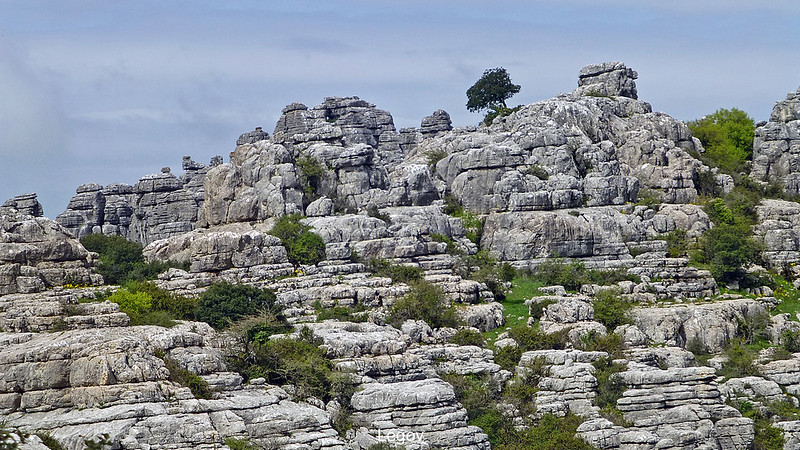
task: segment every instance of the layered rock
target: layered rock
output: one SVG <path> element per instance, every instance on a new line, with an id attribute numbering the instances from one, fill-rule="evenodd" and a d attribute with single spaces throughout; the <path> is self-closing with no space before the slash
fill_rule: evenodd
<path id="1" fill-rule="evenodd" d="M 16 196 L 6 201 L 0 208 L 14 209 L 20 213 L 36 217 L 41 217 L 43 214 L 43 210 L 42 206 L 38 201 L 36 193 L 29 193 Z"/>
<path id="2" fill-rule="evenodd" d="M 576 92 L 582 95 L 611 96 L 621 96 L 636 99 L 638 98 L 635 82 L 634 80 L 638 78 L 638 74 L 633 70 L 626 67 L 625 64 L 618 62 L 605 62 L 607 63 L 593 64 L 582 68 L 579 75 L 578 88 Z"/>
<path id="3" fill-rule="evenodd" d="M 800 88 L 797 92 L 788 93 L 786 99 L 776 103 L 768 122 L 756 127 L 753 145 L 753 162 L 750 174 L 752 178 L 768 183 L 778 183 L 787 193 L 796 194 L 800 193 L 800 128 Z"/>
<path id="4" fill-rule="evenodd" d="M 204 200 L 204 177 L 209 168 L 192 160 L 190 156 L 184 156 L 182 163 L 183 173 L 180 178 L 174 176 L 168 168 L 163 168 L 161 173 L 145 176 L 134 186 L 115 182 L 104 187 L 95 183 L 85 184 L 78 187 L 66 210 L 56 217 L 56 221 L 77 238 L 93 233 L 122 236 L 145 245 L 156 240 L 180 234 L 194 229 L 199 219 L 198 214 Z M 210 168 L 222 163 L 221 157 L 214 157 Z"/>
<path id="5" fill-rule="evenodd" d="M 0 295 L 16 293 L 29 293 L 42 291 L 50 287 L 68 284 L 102 284 L 102 278 L 91 271 L 92 259 L 84 247 L 56 222 L 50 219 L 28 215 L 7 206 L 0 209 Z"/>
<path id="6" fill-rule="evenodd" d="M 794 266 L 800 261 L 800 204 L 783 200 L 765 199 L 755 208 L 758 215 L 758 222 L 754 229 L 754 233 L 762 239 L 765 247 L 763 254 L 765 260 L 772 268 L 782 271 L 792 271 Z"/>

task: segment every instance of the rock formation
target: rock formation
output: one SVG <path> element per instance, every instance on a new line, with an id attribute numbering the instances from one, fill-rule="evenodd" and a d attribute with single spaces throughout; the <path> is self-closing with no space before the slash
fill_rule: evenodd
<path id="1" fill-rule="evenodd" d="M 102 277 L 91 272 L 92 259 L 83 246 L 58 224 L 50 219 L 26 214 L 25 211 L 41 212 L 41 207 L 32 195 L 16 197 L 6 202 L 0 209 L 0 295 L 19 293 L 30 293 L 39 292 L 51 287 L 67 284 L 95 284 L 102 283 Z M 19 211 L 13 205 L 20 205 L 24 211 Z"/>
<path id="2" fill-rule="evenodd" d="M 759 124 L 755 131 L 753 150 L 751 177 L 766 183 L 775 183 L 779 185 L 787 192 L 793 194 L 800 194 L 800 169 L 798 164 L 800 151 L 800 88 L 797 92 L 789 93 L 785 100 L 776 103 L 768 122 Z"/>
<path id="3" fill-rule="evenodd" d="M 721 293 L 709 271 L 690 266 L 688 257 L 668 257 L 668 234 L 681 232 L 694 241 L 714 225 L 697 201 L 700 174 L 713 173 L 720 187 L 730 189 L 731 178 L 714 173 L 691 155 L 704 150 L 684 124 L 638 100 L 635 71 L 616 61 L 583 67 L 575 91 L 523 107 L 486 125 L 456 128 L 442 109 L 422 119 L 419 127 L 396 130 L 391 114 L 357 97 L 330 97 L 312 108 L 296 102 L 285 107 L 271 135 L 259 127 L 238 137 L 228 164 L 216 156 L 207 167 L 184 156 L 180 178 L 166 167 L 134 184 L 83 184 L 56 221 L 43 218 L 34 193 L 15 197 L 0 207 L 0 422 L 27 431 L 48 433 L 67 448 L 82 448 L 84 441 L 107 433 L 115 448 L 228 448 L 224 439 L 237 438 L 265 448 L 366 450 L 400 435 L 406 448 L 489 449 L 489 435 L 468 421 L 469 400 L 459 403 L 465 385 L 480 383 L 504 420 L 517 427 L 530 426 L 548 415 L 576 415 L 582 423 L 576 434 L 595 447 L 605 449 L 744 449 L 752 447 L 758 427 L 730 404 L 745 401 L 764 409 L 800 395 L 800 357 L 763 350 L 752 366 L 761 375 L 722 379 L 725 355 L 702 360 L 689 351 L 717 352 L 761 326 L 763 338 L 785 346 L 800 330 L 790 314 L 766 315 L 778 301 L 770 287 L 751 288 L 747 297 Z M 118 287 L 85 287 L 103 283 L 91 270 L 94 257 L 76 239 L 90 233 L 120 235 L 145 245 L 146 260 L 188 263 L 188 270 L 173 268 L 161 273 L 153 284 L 173 294 L 197 296 L 219 280 L 272 289 L 289 325 L 286 339 L 314 338 L 334 368 L 356 384 L 348 405 L 300 394 L 297 387 L 231 371 L 230 359 L 246 345 L 231 331 L 218 332 L 201 322 L 180 321 L 173 327 L 135 326 L 115 302 L 91 300 Z M 539 287 L 540 296 L 527 299 L 528 317 L 511 317 L 501 304 L 504 281 L 479 278 L 479 262 L 493 260 L 531 271 L 555 256 L 581 262 L 590 269 L 616 269 L 630 279 L 612 284 L 600 279 L 569 293 L 563 286 Z M 799 193 L 792 159 L 800 122 L 799 92 L 776 105 L 772 118 L 757 131 L 752 177 L 767 182 L 778 178 L 788 192 Z M 789 271 L 800 258 L 800 204 L 766 199 L 757 208 L 760 220 L 754 232 L 765 242 L 767 265 Z M 442 291 L 441 301 L 461 319 L 461 328 L 433 327 L 422 320 L 393 321 L 392 308 L 416 287 L 372 272 L 380 265 L 405 268 Z M 278 219 L 294 213 L 324 241 L 326 260 L 313 265 L 293 265 L 281 240 L 269 233 Z M 503 330 L 507 319 L 526 324 L 565 339 L 554 349 L 532 350 Z M 604 321 L 600 303 L 608 292 L 634 306 L 626 320 Z M 175 380 L 180 369 L 205 382 L 212 391 L 204 398 Z M 790 449 L 800 443 L 800 420 L 778 421 Z M 529 409 L 508 400 L 520 383 L 530 383 Z M 492 347 L 456 343 L 468 335 L 476 342 L 497 335 Z M 608 405 L 600 406 L 610 382 L 620 390 Z M 343 309 L 348 318 L 322 320 L 323 314 Z M 618 343 L 618 348 L 595 351 L 600 342 Z M 338 427 L 345 411 L 352 427 Z M 510 349 L 521 359 L 507 364 Z M 28 448 L 42 448 L 36 436 Z"/>

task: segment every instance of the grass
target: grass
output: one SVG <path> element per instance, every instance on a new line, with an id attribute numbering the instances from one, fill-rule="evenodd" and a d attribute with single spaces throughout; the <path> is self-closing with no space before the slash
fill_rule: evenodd
<path id="1" fill-rule="evenodd" d="M 534 296 L 543 295 L 538 292 L 538 288 L 543 287 L 543 283 L 526 276 L 517 276 L 512 281 L 512 289 L 507 293 L 506 297 L 501 303 L 504 307 L 504 317 L 506 322 L 505 326 L 483 333 L 484 337 L 489 344 L 493 344 L 499 334 L 503 333 L 507 328 L 511 328 L 522 325 L 526 325 L 529 317 L 529 308 L 524 302 Z"/>
<path id="2" fill-rule="evenodd" d="M 789 313 L 791 321 L 798 321 L 796 315 L 800 310 L 800 290 L 795 289 L 791 283 L 781 276 L 775 276 L 775 280 L 778 286 L 774 292 L 775 297 L 779 300 L 779 304 L 770 312 L 774 315 L 785 313 Z"/>

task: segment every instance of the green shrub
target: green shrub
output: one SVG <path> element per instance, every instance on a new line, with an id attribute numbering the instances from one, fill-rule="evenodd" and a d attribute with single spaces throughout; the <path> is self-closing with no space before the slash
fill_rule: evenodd
<path id="1" fill-rule="evenodd" d="M 302 155 L 296 159 L 296 165 L 299 170 L 300 180 L 301 184 L 306 195 L 307 201 L 310 202 L 318 198 L 318 191 L 321 185 L 321 182 L 324 176 L 325 170 L 318 160 L 312 156 Z"/>
<path id="2" fill-rule="evenodd" d="M 376 206 L 371 206 L 366 209 L 368 216 L 380 219 L 388 225 L 392 223 L 390 215 L 385 213 L 381 213 Z"/>
<path id="3" fill-rule="evenodd" d="M 716 175 L 710 171 L 702 171 L 697 173 L 693 181 L 695 188 L 699 195 L 709 197 L 718 197 L 723 195 L 721 186 L 718 184 Z"/>
<path id="4" fill-rule="evenodd" d="M 626 365 L 615 363 L 609 358 L 603 358 L 592 363 L 596 370 L 594 375 L 597 380 L 597 394 L 594 400 L 595 405 L 599 406 L 603 410 L 610 412 L 612 417 L 619 420 L 622 415 L 617 408 L 617 402 L 622 396 L 627 387 L 622 381 L 618 374 L 626 370 Z"/>
<path id="5" fill-rule="evenodd" d="M 188 387 L 194 396 L 199 399 L 210 399 L 213 395 L 208 384 L 203 378 L 180 366 L 178 362 L 172 358 L 168 356 L 161 350 L 156 350 L 156 356 L 163 360 L 169 372 L 169 380 L 185 387 Z"/>
<path id="6" fill-rule="evenodd" d="M 443 159 L 448 156 L 448 152 L 443 149 L 438 148 L 436 149 L 428 150 L 425 154 L 429 167 L 432 173 L 435 173 L 436 169 L 436 164 Z"/>
<path id="7" fill-rule="evenodd" d="M 786 350 L 791 353 L 795 353 L 800 352 L 800 332 L 791 329 L 787 329 L 782 332 L 781 338 L 781 343 L 783 347 Z"/>
<path id="8" fill-rule="evenodd" d="M 245 350 L 229 357 L 229 367 L 238 372 L 247 380 L 263 376 L 272 384 L 279 385 L 292 384 L 295 388 L 295 399 L 314 397 L 327 402 L 335 398 L 345 408 L 349 408 L 349 400 L 356 387 L 355 381 L 345 374 L 333 372 L 333 363 L 327 358 L 325 350 L 319 347 L 322 343 L 321 339 L 315 338 L 309 329 L 305 328 L 296 336 L 245 342 Z"/>
<path id="9" fill-rule="evenodd" d="M 715 198 L 707 202 L 704 208 L 704 210 L 714 224 L 719 225 L 723 224 L 732 225 L 735 223 L 735 216 L 722 198 Z"/>
<path id="10" fill-rule="evenodd" d="M 454 336 L 450 340 L 450 342 L 460 346 L 472 345 L 480 347 L 484 347 L 486 345 L 486 341 L 481 333 L 473 329 L 467 328 L 463 328 L 458 330 Z"/>
<path id="11" fill-rule="evenodd" d="M 520 361 L 523 350 L 517 346 L 505 346 L 494 350 L 494 362 L 500 366 L 503 369 L 513 372 Z"/>
<path id="12" fill-rule="evenodd" d="M 19 443 L 25 443 L 29 435 L 16 428 L 12 429 L 6 426 L 5 422 L 0 422 L 0 450 L 15 450 L 19 447 Z"/>
<path id="13" fill-rule="evenodd" d="M 697 256 L 700 262 L 709 263 L 711 273 L 717 280 L 726 282 L 741 278 L 744 274 L 743 266 L 761 262 L 761 251 L 763 246 L 753 238 L 748 227 L 743 225 L 732 225 L 724 223 L 706 231 L 700 240 L 700 250 Z"/>
<path id="14" fill-rule="evenodd" d="M 530 276 L 546 285 L 559 285 L 563 286 L 570 291 L 578 291 L 583 284 L 588 284 L 609 285 L 628 280 L 629 281 L 640 282 L 639 277 L 628 273 L 625 268 L 606 270 L 587 269 L 583 263 L 579 261 L 566 262 L 563 258 L 552 258 L 542 262 L 535 271 L 531 272 Z"/>
<path id="15" fill-rule="evenodd" d="M 613 358 L 622 358 L 625 347 L 624 340 L 622 336 L 612 332 L 605 335 L 600 335 L 593 330 L 588 333 L 581 336 L 581 349 L 585 351 L 600 351 L 607 352 Z"/>
<path id="16" fill-rule="evenodd" d="M 504 301 L 506 293 L 506 283 L 512 281 L 517 272 L 509 263 L 498 264 L 497 260 L 489 255 L 488 251 L 482 250 L 473 255 L 461 255 L 458 261 L 456 268 L 457 273 L 463 278 L 472 280 L 484 283 L 498 301 Z"/>
<path id="17" fill-rule="evenodd" d="M 610 334 L 618 326 L 632 323 L 630 316 L 630 311 L 633 307 L 633 305 L 620 297 L 619 291 L 614 289 L 606 289 L 597 293 L 592 303 L 594 311 L 594 320 L 604 325 Z"/>
<path id="18" fill-rule="evenodd" d="M 755 363 L 756 355 L 756 351 L 749 349 L 739 340 L 733 340 L 729 345 L 724 354 L 727 358 L 718 374 L 728 379 L 733 378 L 738 378 L 750 376 L 762 376 Z"/>
<path id="19" fill-rule="evenodd" d="M 667 252 L 669 257 L 672 258 L 684 257 L 688 254 L 689 244 L 689 239 L 686 230 L 680 229 L 676 229 L 671 232 L 661 237 L 667 242 Z"/>
<path id="20" fill-rule="evenodd" d="M 267 311 L 276 316 L 280 316 L 283 310 L 276 302 L 276 295 L 270 290 L 257 288 L 245 285 L 234 285 L 227 282 L 219 282 L 212 285 L 199 297 L 195 313 L 196 319 L 208 323 L 213 327 L 217 329 L 223 328 L 231 322 L 235 321 L 245 316 L 253 315 L 261 311 Z"/>
<path id="21" fill-rule="evenodd" d="M 107 284 L 121 284 L 131 281 L 141 281 L 155 279 L 159 273 L 166 271 L 169 267 L 176 267 L 187 269 L 187 264 L 168 262 L 145 262 L 142 252 L 142 246 L 135 242 L 130 241 L 120 236 L 111 236 L 100 234 L 89 234 L 80 239 L 81 244 L 88 250 L 99 254 L 99 258 L 96 264 L 96 270 L 104 279 Z"/>
<path id="22" fill-rule="evenodd" d="M 442 234 L 431 233 L 430 236 L 433 241 L 446 243 L 447 247 L 446 252 L 449 254 L 458 256 L 464 254 L 458 247 L 454 240 L 450 237 Z"/>
<path id="23" fill-rule="evenodd" d="M 372 258 L 366 264 L 366 270 L 367 270 L 379 276 L 391 278 L 393 282 L 409 283 L 421 280 L 424 273 L 424 271 L 421 267 L 402 264 L 394 264 L 384 259 Z"/>
<path id="24" fill-rule="evenodd" d="M 746 161 L 751 158 L 755 127 L 754 121 L 745 112 L 733 107 L 731 110 L 719 109 L 714 113 L 697 120 L 686 123 L 693 135 L 701 141 L 706 151 L 702 158 L 705 163 L 719 168 L 728 173 L 741 172 L 746 170 Z"/>
<path id="25" fill-rule="evenodd" d="M 365 322 L 369 318 L 364 314 L 353 314 L 356 312 L 362 312 L 366 310 L 362 305 L 358 305 L 355 309 L 338 305 L 328 308 L 324 308 L 319 302 L 315 302 L 314 307 L 316 311 L 318 321 L 333 319 L 344 322 Z"/>
<path id="26" fill-rule="evenodd" d="M 118 290 L 108 297 L 108 300 L 119 305 L 121 311 L 131 316 L 139 317 L 151 311 L 152 307 L 152 298 L 146 292 L 131 292 L 123 288 Z"/>
<path id="27" fill-rule="evenodd" d="M 769 338 L 765 331 L 770 324 L 770 315 L 765 312 L 763 313 L 749 316 L 742 319 L 737 319 L 737 325 L 739 333 L 742 338 L 743 343 L 748 345 L 755 344 L 769 344 Z"/>
<path id="28" fill-rule="evenodd" d="M 544 414 L 535 426 L 513 432 L 509 432 L 500 439 L 498 445 L 493 447 L 497 450 L 548 450 L 555 449 L 588 450 L 594 448 L 576 435 L 577 429 L 582 422 L 580 417 L 570 414 L 562 418 L 557 417 L 551 414 Z"/>
<path id="29" fill-rule="evenodd" d="M 312 231 L 312 227 L 301 223 L 302 216 L 298 214 L 291 214 L 280 217 L 268 234 L 278 237 L 281 241 L 282 245 L 286 248 L 289 261 L 296 265 L 299 264 L 314 265 L 325 259 L 325 244 L 322 238 Z"/>
<path id="30" fill-rule="evenodd" d="M 533 175 L 541 180 L 545 181 L 549 179 L 549 174 L 546 169 L 541 166 L 537 164 L 532 164 L 526 169 L 525 173 L 529 175 Z"/>
<path id="31" fill-rule="evenodd" d="M 410 282 L 411 292 L 393 304 L 387 315 L 387 322 L 398 328 L 407 320 L 411 319 L 424 321 L 433 328 L 450 327 L 458 327 L 461 322 L 455 311 L 454 307 L 447 305 L 443 298 L 443 293 L 440 288 L 426 281 Z"/>
<path id="32" fill-rule="evenodd" d="M 755 435 L 752 449 L 757 450 L 782 450 L 785 444 L 784 431 L 773 426 L 769 419 L 762 413 L 761 409 L 756 407 L 748 401 L 742 401 L 732 402 L 730 406 L 733 406 L 741 412 L 743 416 L 753 420 Z"/>
<path id="33" fill-rule="evenodd" d="M 249 440 L 229 437 L 225 439 L 225 445 L 229 447 L 232 450 L 258 450 L 261 448 L 256 445 L 252 444 Z"/>
<path id="34" fill-rule="evenodd" d="M 492 390 L 489 385 L 489 380 L 487 375 L 447 373 L 442 375 L 442 379 L 452 385 L 457 399 L 466 410 L 469 421 L 472 421 L 485 414 L 491 409 L 493 398 Z"/>

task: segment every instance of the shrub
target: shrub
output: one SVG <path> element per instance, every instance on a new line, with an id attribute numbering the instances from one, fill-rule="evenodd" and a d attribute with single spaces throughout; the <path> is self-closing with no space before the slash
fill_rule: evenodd
<path id="1" fill-rule="evenodd" d="M 108 300 L 119 305 L 121 311 L 132 316 L 141 316 L 148 312 L 152 309 L 152 299 L 147 293 L 141 292 L 131 292 L 124 288 L 118 290 L 110 296 L 109 295 Z"/>
<path id="2" fill-rule="evenodd" d="M 782 345 L 787 351 L 791 353 L 795 353 L 800 352 L 800 331 L 788 329 L 784 330 L 781 336 L 781 341 Z"/>
<path id="3" fill-rule="evenodd" d="M 512 281 L 517 272 L 509 263 L 498 264 L 497 260 L 489 255 L 487 251 L 482 250 L 473 255 L 460 255 L 456 269 L 460 277 L 484 283 L 498 301 L 502 301 L 505 299 L 506 291 L 505 283 Z"/>
<path id="4" fill-rule="evenodd" d="M 302 155 L 297 158 L 296 165 L 299 170 L 301 184 L 308 200 L 312 201 L 318 197 L 318 190 L 325 172 L 324 168 L 317 159 L 312 156 Z"/>
<path id="5" fill-rule="evenodd" d="M 424 270 L 417 266 L 413 266 L 402 264 L 394 264 L 384 259 L 372 258 L 366 264 L 366 269 L 371 272 L 379 276 L 391 278 L 393 282 L 399 282 L 408 283 L 421 280 Z"/>
<path id="6" fill-rule="evenodd" d="M 427 160 L 430 169 L 432 173 L 435 173 L 435 168 L 437 163 L 443 159 L 448 156 L 448 152 L 443 149 L 432 149 L 425 152 L 425 156 Z"/>
<path id="7" fill-rule="evenodd" d="M 601 351 L 609 353 L 610 356 L 614 358 L 622 358 L 625 346 L 623 337 L 615 333 L 611 332 L 605 335 L 600 335 L 593 330 L 581 337 L 581 348 L 585 351 Z"/>
<path id="8" fill-rule="evenodd" d="M 157 275 L 171 267 L 178 267 L 186 269 L 187 264 L 168 262 L 145 262 L 142 252 L 142 246 L 135 242 L 130 241 L 120 236 L 111 236 L 100 234 L 89 234 L 80 239 L 81 244 L 88 250 L 100 254 L 96 267 L 97 272 L 102 276 L 107 284 L 121 284 L 131 281 L 141 281 L 155 279 Z"/>
<path id="9" fill-rule="evenodd" d="M 752 155 L 755 126 L 754 121 L 745 112 L 733 107 L 731 110 L 719 109 L 714 113 L 697 120 L 686 123 L 693 135 L 701 141 L 706 151 L 702 158 L 707 164 L 718 167 L 727 173 L 740 172 L 746 170 L 746 162 Z"/>
<path id="10" fill-rule="evenodd" d="M 671 232 L 663 236 L 663 238 L 667 244 L 667 252 L 669 257 L 672 258 L 684 257 L 688 254 L 689 242 L 686 231 L 682 229 L 676 229 Z"/>
<path id="11" fill-rule="evenodd" d="M 742 319 L 737 319 L 737 324 L 739 333 L 742 337 L 743 343 L 748 344 L 769 343 L 769 338 L 766 334 L 766 330 L 770 323 L 770 314 L 765 312 L 763 313 L 749 316 Z"/>
<path id="12" fill-rule="evenodd" d="M 637 276 L 627 273 L 627 270 L 623 268 L 619 269 L 605 270 L 587 269 L 583 263 L 579 261 L 566 262 L 563 258 L 553 258 L 547 260 L 540 264 L 536 271 L 531 273 L 531 277 L 541 282 L 545 285 L 560 285 L 571 291 L 576 291 L 584 284 L 591 284 L 608 285 L 627 280 L 637 282 L 641 281 Z"/>
<path id="13" fill-rule="evenodd" d="M 602 409 L 618 412 L 617 407 L 617 402 L 622 396 L 627 386 L 623 383 L 618 374 L 626 369 L 625 365 L 612 362 L 611 358 L 603 358 L 592 363 L 596 370 L 594 375 L 597 380 L 597 394 L 593 402 Z"/>
<path id="14" fill-rule="evenodd" d="M 710 171 L 702 171 L 697 173 L 693 181 L 695 188 L 700 196 L 717 197 L 724 195 L 723 194 L 721 186 L 718 184 L 716 175 Z"/>
<path id="15" fill-rule="evenodd" d="M 722 198 L 714 198 L 705 205 L 704 210 L 708 215 L 712 222 L 717 225 L 725 224 L 732 225 L 735 223 L 735 218 L 733 213 Z"/>
<path id="16" fill-rule="evenodd" d="M 276 295 L 269 289 L 259 289 L 251 286 L 241 285 L 234 285 L 227 282 L 219 282 L 212 285 L 199 297 L 195 313 L 197 320 L 203 321 L 218 329 L 225 327 L 230 323 L 246 316 L 255 314 L 260 311 L 267 311 L 276 316 L 281 316 L 282 310 L 276 302 Z"/>
<path id="17" fill-rule="evenodd" d="M 16 450 L 19 446 L 20 443 L 24 444 L 28 436 L 29 435 L 16 428 L 11 429 L 6 426 L 4 422 L 0 422 L 0 450 Z"/>
<path id="18" fill-rule="evenodd" d="M 589 450 L 594 448 L 576 435 L 577 429 L 583 420 L 579 417 L 568 413 L 566 417 L 560 418 L 548 413 L 543 415 L 536 426 L 531 427 L 514 432 L 510 432 L 500 439 L 500 443 L 495 448 L 499 450 L 545 450 L 556 449 Z"/>
<path id="19" fill-rule="evenodd" d="M 229 447 L 232 450 L 258 450 L 261 448 L 249 442 L 249 440 L 229 437 L 225 439 L 225 445 Z"/>
<path id="20" fill-rule="evenodd" d="M 515 369 L 521 358 L 523 351 L 519 346 L 506 346 L 501 348 L 495 349 L 494 354 L 494 362 L 499 365 L 503 369 L 508 370 L 513 372 Z"/>
<path id="21" fill-rule="evenodd" d="M 439 287 L 425 281 L 410 282 L 411 292 L 393 304 L 387 316 L 387 322 L 398 328 L 407 320 L 411 319 L 424 321 L 433 328 L 450 327 L 459 327 L 460 321 L 453 307 L 446 304 L 443 298 L 443 293 Z"/>
<path id="22" fill-rule="evenodd" d="M 212 398 L 212 393 L 207 382 L 202 378 L 196 374 L 180 366 L 178 362 L 172 358 L 166 355 L 160 350 L 156 350 L 156 356 L 163 360 L 169 372 L 169 380 L 179 384 L 184 387 L 188 387 L 194 396 L 199 399 L 208 399 Z"/>
<path id="23" fill-rule="evenodd" d="M 301 223 L 302 216 L 298 214 L 290 214 L 279 218 L 272 229 L 268 233 L 279 238 L 282 244 L 286 249 L 289 260 L 294 264 L 306 264 L 311 265 L 316 264 L 325 259 L 325 244 L 322 238 L 312 231 L 312 227 Z"/>
<path id="24" fill-rule="evenodd" d="M 442 375 L 442 379 L 452 385 L 457 399 L 466 410 L 470 422 L 487 413 L 491 408 L 493 397 L 489 382 L 487 375 L 447 373 Z"/>
<path id="25" fill-rule="evenodd" d="M 731 342 L 729 346 L 724 353 L 727 358 L 718 374 L 728 379 L 733 378 L 738 378 L 750 376 L 761 376 L 760 372 L 755 364 L 756 352 L 744 346 L 740 340 L 736 340 Z"/>
<path id="26" fill-rule="evenodd" d="M 632 323 L 629 312 L 633 307 L 632 304 L 624 300 L 620 296 L 619 291 L 612 289 L 608 289 L 598 292 L 592 303 L 594 311 L 594 319 L 604 325 L 610 333 L 620 325 Z"/>
<path id="27" fill-rule="evenodd" d="M 450 342 L 460 346 L 472 345 L 480 347 L 483 347 L 487 344 L 481 333 L 476 330 L 468 328 L 463 328 L 458 330 L 454 336 L 450 340 Z"/>
<path id="28" fill-rule="evenodd" d="M 701 262 L 709 263 L 712 275 L 718 280 L 726 282 L 741 278 L 744 274 L 743 266 L 760 262 L 762 246 L 759 242 L 752 238 L 748 226 L 734 225 L 723 223 L 706 231 L 700 240 L 700 251 L 698 255 Z"/>
<path id="29" fill-rule="evenodd" d="M 743 416 L 753 420 L 755 434 L 752 448 L 755 450 L 782 450 L 785 444 L 785 440 L 783 430 L 774 427 L 768 418 L 762 413 L 761 409 L 756 407 L 751 403 L 747 401 L 737 401 L 730 404 L 741 412 Z"/>

